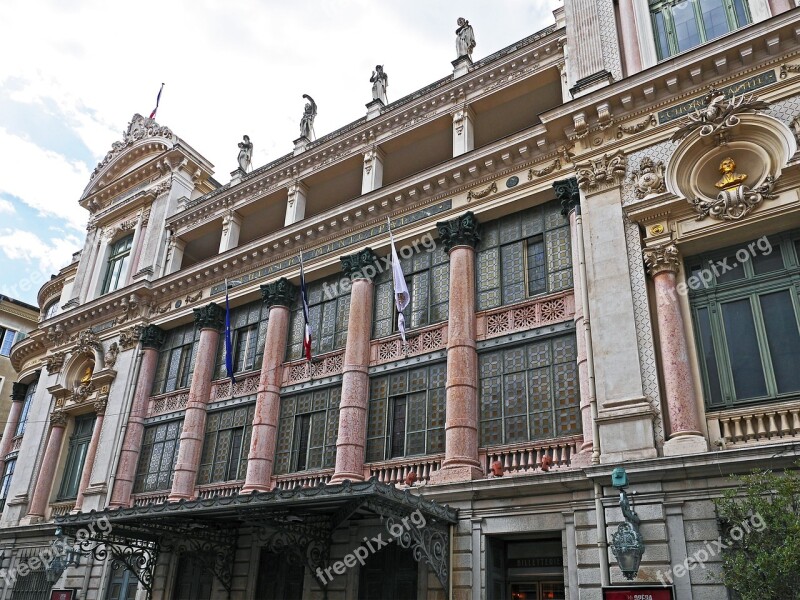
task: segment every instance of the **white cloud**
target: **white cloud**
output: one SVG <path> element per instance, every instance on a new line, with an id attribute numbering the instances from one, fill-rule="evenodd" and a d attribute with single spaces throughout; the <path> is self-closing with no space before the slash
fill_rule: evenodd
<path id="1" fill-rule="evenodd" d="M 87 211 L 79 206 L 78 199 L 89 178 L 89 172 L 86 165 L 77 161 L 71 161 L 59 154 L 42 148 L 28 141 L 9 133 L 0 126 L 0 162 L 3 166 L 3 175 L 0 179 L 0 191 L 18 197 L 26 204 L 47 215 L 52 215 L 65 219 L 67 224 L 79 230 L 84 228 L 88 217 Z"/>
<path id="2" fill-rule="evenodd" d="M 15 209 L 12 203 L 8 200 L 0 199 L 0 214 L 6 213 L 11 214 L 15 213 Z"/>
<path id="3" fill-rule="evenodd" d="M 62 238 L 56 238 L 49 241 L 42 240 L 36 234 L 29 231 L 14 229 L 0 230 L 0 249 L 9 260 L 25 262 L 29 266 L 35 266 L 47 279 L 51 273 L 55 273 L 71 262 L 71 254 L 81 249 L 82 241 L 75 235 L 68 235 Z"/>

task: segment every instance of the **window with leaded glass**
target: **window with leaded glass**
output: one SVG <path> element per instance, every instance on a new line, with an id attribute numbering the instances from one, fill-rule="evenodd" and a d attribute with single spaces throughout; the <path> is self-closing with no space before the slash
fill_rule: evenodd
<path id="1" fill-rule="evenodd" d="M 234 373 L 238 373 L 260 369 L 262 361 L 269 313 L 269 309 L 261 300 L 249 304 L 231 309 L 232 348 Z M 225 335 L 220 335 L 216 373 L 215 378 L 223 378 L 226 374 L 225 363 L 226 357 Z"/>
<path id="2" fill-rule="evenodd" d="M 113 291 L 124 285 L 127 274 L 133 238 L 133 235 L 129 235 L 115 242 L 111 245 L 109 257 L 107 263 L 102 289 L 103 294 Z"/>
<path id="3" fill-rule="evenodd" d="M 747 0 L 650 0 L 650 11 L 658 59 L 662 60 L 716 38 L 750 23 L 751 19 Z"/>
<path id="4" fill-rule="evenodd" d="M 335 462 L 341 392 L 340 386 L 312 390 L 299 394 L 281 398 L 281 405 L 276 456 L 275 472 L 279 474 L 316 469 L 333 467 Z"/>
<path id="5" fill-rule="evenodd" d="M 524 345 L 484 352 L 479 355 L 480 440 L 481 447 L 560 437 L 579 434 L 581 430 L 575 335 L 569 334 L 552 338 L 532 341 Z"/>
<path id="6" fill-rule="evenodd" d="M 134 489 L 137 493 L 171 489 L 174 468 L 176 463 L 180 442 L 180 436 L 183 424 L 183 420 L 177 420 L 146 427 L 139 459 Z"/>
<path id="7" fill-rule="evenodd" d="M 484 310 L 521 301 L 529 297 L 572 288 L 572 266 L 569 222 L 560 213 L 561 207 L 557 200 L 483 224 L 481 238 L 478 248 L 476 269 L 478 310 Z"/>
<path id="8" fill-rule="evenodd" d="M 366 461 L 373 462 L 403 456 L 440 453 L 444 451 L 444 434 L 446 383 L 446 363 L 415 368 L 384 375 L 374 376 L 370 378 L 370 393 L 368 413 Z"/>
<path id="9" fill-rule="evenodd" d="M 6 461 L 4 465 L 4 469 L 2 479 L 0 482 L 0 513 L 3 509 L 6 502 L 17 459 L 13 458 Z"/>
<path id="10" fill-rule="evenodd" d="M 158 365 L 154 380 L 153 393 L 157 394 L 169 392 L 189 387 L 194 366 L 199 331 L 192 322 L 168 331 L 163 345 L 160 351 Z"/>
<path id="11" fill-rule="evenodd" d="M 38 382 L 38 378 L 32 381 L 27 385 L 23 402 L 22 410 L 21 410 L 15 434 L 17 436 L 24 434 L 27 422 L 28 415 L 36 392 Z"/>
<path id="12" fill-rule="evenodd" d="M 198 484 L 204 484 L 245 479 L 255 405 L 251 404 L 209 413 L 206 422 L 206 429 L 198 476 Z"/>
<path id="13" fill-rule="evenodd" d="M 690 302 L 703 379 L 706 405 L 711 409 L 772 400 L 797 398 L 800 394 L 800 264 L 798 257 L 800 231 L 769 238 L 764 238 L 704 255 L 686 259 Z"/>
<path id="14" fill-rule="evenodd" d="M 87 451 L 91 439 L 95 421 L 95 414 L 79 416 L 75 418 L 74 429 L 70 441 L 61 484 L 58 496 L 59 500 L 71 499 L 77 497 Z"/>
<path id="15" fill-rule="evenodd" d="M 309 307 L 309 318 L 312 331 L 312 354 L 316 355 L 345 347 L 350 303 L 350 291 L 343 292 L 339 287 L 343 274 L 339 273 L 325 279 L 307 283 L 307 291 Z M 304 321 L 301 302 L 298 300 L 296 308 L 292 314 L 289 341 L 287 352 L 289 361 L 303 357 Z"/>
<path id="16" fill-rule="evenodd" d="M 422 248 L 409 257 L 400 259 L 402 268 L 411 299 L 404 312 L 406 330 L 444 321 L 448 319 L 449 295 L 449 264 L 448 257 L 440 244 L 431 253 Z M 377 338 L 389 335 L 397 331 L 397 317 L 391 268 L 386 266 L 385 260 L 379 262 L 385 268 L 375 279 L 373 337 Z"/>

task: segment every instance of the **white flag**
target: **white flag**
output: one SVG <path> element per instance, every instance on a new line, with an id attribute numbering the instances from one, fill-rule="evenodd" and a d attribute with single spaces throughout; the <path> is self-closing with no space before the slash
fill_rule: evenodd
<path id="1" fill-rule="evenodd" d="M 405 323 L 403 311 L 410 303 L 410 295 L 405 280 L 391 231 L 390 219 L 386 218 L 389 223 L 389 230 L 391 246 L 392 260 L 393 285 L 395 294 L 395 302 L 398 314 L 398 328 L 404 343 L 406 342 L 405 329 Z"/>

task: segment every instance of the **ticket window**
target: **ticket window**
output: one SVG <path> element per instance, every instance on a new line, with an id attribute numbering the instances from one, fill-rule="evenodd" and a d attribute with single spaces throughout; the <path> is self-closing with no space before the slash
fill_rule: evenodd
<path id="1" fill-rule="evenodd" d="M 486 537 L 487 558 L 487 600 L 565 600 L 564 572 L 562 543 L 560 538 L 522 539 L 507 539 Z"/>

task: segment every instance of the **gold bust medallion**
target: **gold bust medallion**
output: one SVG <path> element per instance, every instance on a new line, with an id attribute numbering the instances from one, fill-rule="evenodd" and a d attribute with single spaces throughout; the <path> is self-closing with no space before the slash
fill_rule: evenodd
<path id="1" fill-rule="evenodd" d="M 743 183 L 747 178 L 747 174 L 739 174 L 735 172 L 736 166 L 735 162 L 732 158 L 727 157 L 720 163 L 719 170 L 723 177 L 714 185 L 721 190 L 726 190 L 737 187 Z"/>

